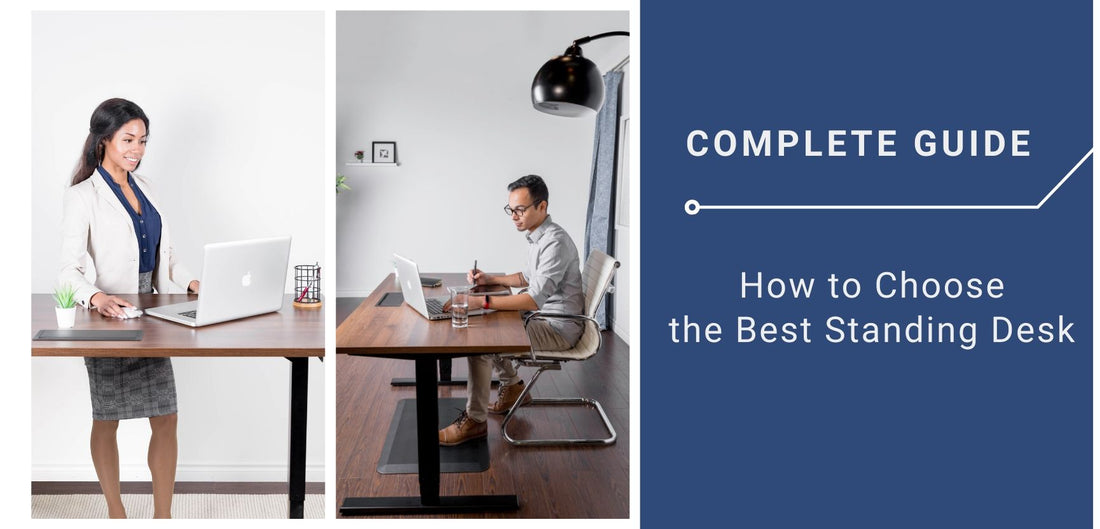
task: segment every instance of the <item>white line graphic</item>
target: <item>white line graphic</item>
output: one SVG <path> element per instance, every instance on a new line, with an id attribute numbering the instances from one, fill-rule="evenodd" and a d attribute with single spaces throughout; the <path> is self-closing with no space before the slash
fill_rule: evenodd
<path id="1" fill-rule="evenodd" d="M 685 212 L 689 215 L 696 215 L 702 210 L 1039 210 L 1094 152 L 1091 148 L 1049 192 L 1041 201 L 1034 205 L 704 205 L 693 199 L 686 201 L 684 207 Z"/>

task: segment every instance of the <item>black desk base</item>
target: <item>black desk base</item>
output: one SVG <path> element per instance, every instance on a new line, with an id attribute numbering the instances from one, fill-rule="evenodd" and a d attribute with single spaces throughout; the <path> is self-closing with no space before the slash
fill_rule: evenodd
<path id="1" fill-rule="evenodd" d="M 518 498 L 514 495 L 473 495 L 469 496 L 440 496 L 438 505 L 424 505 L 418 497 L 410 497 L 347 498 L 340 509 L 340 514 L 346 516 L 369 515 L 436 514 L 495 512 L 518 510 Z"/>
<path id="2" fill-rule="evenodd" d="M 440 496 L 440 447 L 437 434 L 439 425 L 438 394 L 436 373 L 438 357 L 425 354 L 415 360 L 416 390 L 418 473 L 420 493 L 419 497 L 346 498 L 340 508 L 341 515 L 349 516 L 362 515 L 428 514 L 436 514 L 518 510 L 518 496 L 512 495 Z"/>

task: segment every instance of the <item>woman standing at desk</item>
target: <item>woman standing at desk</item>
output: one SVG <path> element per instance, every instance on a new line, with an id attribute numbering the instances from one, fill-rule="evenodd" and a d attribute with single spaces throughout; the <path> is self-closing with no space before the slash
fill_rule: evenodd
<path id="1" fill-rule="evenodd" d="M 199 282 L 175 259 L 164 217 L 159 213 L 147 179 L 133 174 L 144 154 L 148 131 L 148 119 L 139 106 L 123 99 L 110 99 L 100 104 L 92 114 L 89 131 L 80 160 L 64 199 L 60 283 L 73 285 L 78 303 L 107 317 L 124 317 L 124 308 L 133 305 L 113 293 L 149 293 L 198 292 Z M 86 358 L 94 419 L 90 443 L 93 463 L 112 518 L 127 517 L 120 495 L 119 460 L 116 434 L 119 420 L 148 417 L 152 431 L 147 458 L 152 477 L 155 518 L 170 518 L 177 457 L 177 406 L 173 372 L 170 358 Z"/>

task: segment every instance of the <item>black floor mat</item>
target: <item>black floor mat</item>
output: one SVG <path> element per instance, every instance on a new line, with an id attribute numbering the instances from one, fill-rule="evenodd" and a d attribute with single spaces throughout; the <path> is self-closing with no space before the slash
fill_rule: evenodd
<path id="1" fill-rule="evenodd" d="M 378 466 L 378 473 L 385 474 L 417 473 L 418 467 L 416 424 L 416 399 L 403 399 L 398 402 L 386 439 Z M 479 439 L 452 447 L 440 447 L 441 473 L 459 473 L 482 472 L 490 468 L 489 452 L 487 439 Z M 454 421 L 465 406 L 465 398 L 440 398 L 439 403 L 439 428 L 444 427 Z"/>

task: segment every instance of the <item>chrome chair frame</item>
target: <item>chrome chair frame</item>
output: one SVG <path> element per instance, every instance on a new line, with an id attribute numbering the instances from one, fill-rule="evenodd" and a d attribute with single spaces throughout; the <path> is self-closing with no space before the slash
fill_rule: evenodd
<path id="1" fill-rule="evenodd" d="M 603 438 L 516 439 L 509 435 L 507 428 L 524 400 L 530 393 L 544 371 L 561 371 L 563 363 L 572 359 L 546 358 L 539 358 L 533 343 L 530 354 L 512 359 L 521 366 L 538 368 L 530 382 L 526 385 L 516 401 L 506 415 L 501 426 L 502 437 L 510 444 L 520 446 L 566 446 L 589 445 L 610 445 L 616 442 L 617 434 L 601 404 L 595 399 L 579 397 L 535 398 L 523 406 L 550 405 L 594 407 L 610 435 Z M 553 314 L 535 311 L 529 314 L 524 321 L 525 330 L 531 321 L 558 319 L 580 320 L 585 328 L 583 332 L 595 332 L 598 340 L 596 350 L 602 349 L 602 336 L 597 320 L 587 315 Z M 614 262 L 613 269 L 604 285 L 598 289 L 601 303 L 609 289 L 611 281 L 621 263 L 609 256 Z M 592 305 L 599 306 L 599 302 Z"/>

